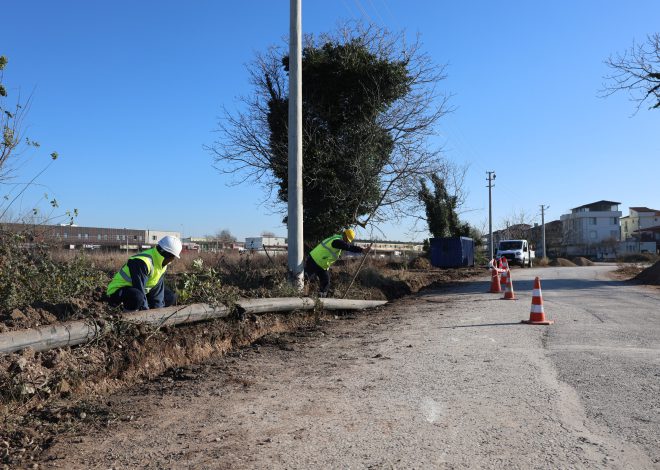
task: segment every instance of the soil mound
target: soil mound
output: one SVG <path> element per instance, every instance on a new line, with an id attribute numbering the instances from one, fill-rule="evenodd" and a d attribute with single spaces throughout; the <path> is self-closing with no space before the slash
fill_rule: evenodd
<path id="1" fill-rule="evenodd" d="M 647 268 L 638 274 L 634 279 L 641 282 L 645 284 L 654 285 L 660 285 L 660 260 L 653 265 Z"/>
<path id="2" fill-rule="evenodd" d="M 588 259 L 583 257 L 579 257 L 572 260 L 578 266 L 594 266 L 595 263 Z"/>
<path id="3" fill-rule="evenodd" d="M 552 266 L 573 267 L 577 266 L 576 264 L 569 260 L 564 258 L 557 258 L 549 263 L 551 267 Z"/>
<path id="4" fill-rule="evenodd" d="M 410 262 L 409 267 L 413 269 L 430 269 L 431 265 L 430 261 L 426 258 L 422 257 L 417 257 Z"/>

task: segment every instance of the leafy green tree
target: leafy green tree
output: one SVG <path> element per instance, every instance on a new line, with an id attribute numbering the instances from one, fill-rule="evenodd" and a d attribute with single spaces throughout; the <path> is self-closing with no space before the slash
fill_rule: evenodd
<path id="1" fill-rule="evenodd" d="M 303 127 L 303 217 L 305 241 L 313 243 L 344 227 L 392 219 L 401 215 L 401 206 L 415 197 L 418 177 L 438 169 L 442 159 L 438 150 L 430 150 L 426 140 L 440 117 L 446 112 L 446 99 L 438 94 L 437 85 L 444 78 L 442 67 L 436 66 L 420 49 L 419 42 L 405 47 L 402 37 L 379 29 L 357 25 L 334 34 L 306 38 L 302 61 Z M 219 124 L 220 139 L 209 147 L 218 171 L 242 176 L 239 181 L 260 182 L 277 196 L 278 208 L 286 208 L 288 185 L 288 57 L 283 49 L 273 48 L 258 57 L 249 69 L 255 94 L 243 100 L 248 110 L 232 114 L 227 112 Z"/>
<path id="2" fill-rule="evenodd" d="M 418 192 L 418 196 L 425 209 L 426 219 L 430 233 L 436 238 L 443 237 L 455 237 L 464 236 L 474 238 L 480 243 L 480 237 L 477 231 L 467 223 L 461 222 L 457 212 L 459 201 L 459 196 L 449 194 L 446 185 L 445 179 L 437 174 L 431 174 L 429 177 L 433 186 L 433 192 L 428 186 L 424 179 L 420 179 L 420 188 Z"/>

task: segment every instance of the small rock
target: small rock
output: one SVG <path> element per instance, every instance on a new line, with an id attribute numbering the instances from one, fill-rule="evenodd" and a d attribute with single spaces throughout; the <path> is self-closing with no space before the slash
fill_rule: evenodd
<path id="1" fill-rule="evenodd" d="M 26 317 L 20 310 L 16 309 L 13 309 L 9 316 L 12 320 L 17 321 L 26 319 Z"/>
<path id="2" fill-rule="evenodd" d="M 21 357 L 17 359 L 17 360 L 13 362 L 12 367 L 11 365 L 12 370 L 22 372 L 27 366 L 27 359 L 23 357 Z"/>
<path id="3" fill-rule="evenodd" d="M 66 394 L 70 393 L 71 389 L 71 387 L 66 380 L 61 380 L 57 386 L 57 390 L 62 394 Z"/>

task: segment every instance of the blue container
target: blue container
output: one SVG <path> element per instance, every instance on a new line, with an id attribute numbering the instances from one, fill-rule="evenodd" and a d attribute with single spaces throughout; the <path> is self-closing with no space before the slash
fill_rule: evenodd
<path id="1" fill-rule="evenodd" d="M 454 268 L 468 266 L 474 266 L 474 240 L 467 237 L 443 237 L 441 238 L 430 238 L 430 244 L 431 264 L 436 267 L 445 268 Z"/>

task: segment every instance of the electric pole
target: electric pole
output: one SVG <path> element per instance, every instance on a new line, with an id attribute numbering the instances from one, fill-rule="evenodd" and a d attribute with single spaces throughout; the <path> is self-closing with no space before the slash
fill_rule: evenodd
<path id="1" fill-rule="evenodd" d="M 541 213 L 542 235 L 542 244 L 543 258 L 547 258 L 546 245 L 546 235 L 545 231 L 544 212 L 545 210 L 549 209 L 549 206 L 547 206 L 541 205 Z"/>
<path id="2" fill-rule="evenodd" d="M 289 85 L 288 150 L 288 267 L 293 285 L 300 291 L 303 287 L 303 239 L 302 168 L 302 77 L 301 0 L 290 0 L 290 18 Z"/>
<path id="3" fill-rule="evenodd" d="M 493 240 L 492 223 L 492 189 L 494 186 L 493 181 L 495 180 L 496 176 L 494 171 L 487 171 L 488 178 L 487 176 L 489 195 L 489 246 L 490 256 L 489 260 L 492 260 L 494 257 Z"/>

